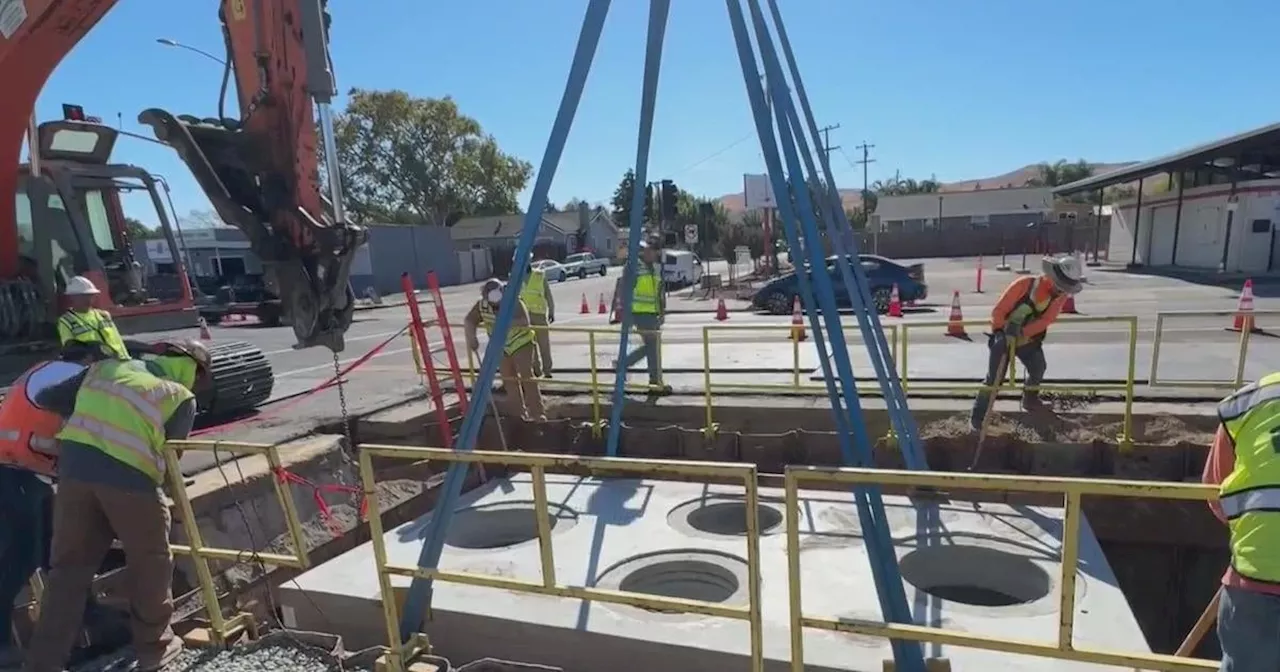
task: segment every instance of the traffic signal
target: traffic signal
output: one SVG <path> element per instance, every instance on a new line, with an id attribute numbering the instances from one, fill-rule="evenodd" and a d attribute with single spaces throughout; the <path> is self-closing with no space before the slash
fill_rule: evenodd
<path id="1" fill-rule="evenodd" d="M 660 186 L 661 217 L 664 222 L 674 221 L 676 217 L 678 194 L 678 190 L 675 184 L 672 180 L 662 180 Z"/>
<path id="2" fill-rule="evenodd" d="M 654 191 L 652 184 L 646 185 L 644 202 L 642 223 L 652 223 L 656 222 L 655 216 L 656 210 L 654 206 Z"/>

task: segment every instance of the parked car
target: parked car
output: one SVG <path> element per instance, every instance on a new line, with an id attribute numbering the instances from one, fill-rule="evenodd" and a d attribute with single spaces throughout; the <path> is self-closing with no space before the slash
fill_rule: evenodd
<path id="1" fill-rule="evenodd" d="M 697 284 L 702 278 L 704 271 L 703 263 L 699 257 L 692 252 L 685 250 L 664 249 L 662 263 L 662 278 L 665 285 L 676 288 Z"/>
<path id="2" fill-rule="evenodd" d="M 924 264 L 905 264 L 879 255 L 860 255 L 859 260 L 867 277 L 868 287 L 877 310 L 880 314 L 887 313 L 893 286 L 897 284 L 900 300 L 904 302 L 925 300 L 928 295 L 928 286 L 925 280 Z M 753 308 L 779 315 L 792 313 L 794 299 L 799 296 L 799 284 L 795 273 L 790 273 L 768 283 L 755 294 L 752 300 Z M 852 301 L 846 290 L 840 271 L 835 266 L 837 256 L 827 257 L 827 270 L 831 275 L 837 307 L 852 308 Z"/>
<path id="3" fill-rule="evenodd" d="M 574 276 L 584 280 L 588 275 L 597 274 L 603 277 L 607 275 L 609 264 L 607 259 L 599 258 L 589 251 L 568 255 L 562 265 L 567 276 Z"/>
<path id="4" fill-rule="evenodd" d="M 535 261 L 532 266 L 532 269 L 542 271 L 545 277 L 548 282 L 563 282 L 567 280 L 567 275 L 564 268 L 560 263 L 553 260 L 546 259 Z"/>

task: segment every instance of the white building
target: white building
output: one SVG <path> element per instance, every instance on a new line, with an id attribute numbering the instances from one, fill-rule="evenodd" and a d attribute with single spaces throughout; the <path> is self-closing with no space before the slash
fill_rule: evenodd
<path id="1" fill-rule="evenodd" d="M 1134 198 L 1114 204 L 1108 259 L 1140 266 L 1168 266 L 1250 273 L 1264 273 L 1280 270 L 1280 251 L 1275 228 L 1280 219 L 1280 124 L 1275 124 L 1054 189 L 1057 196 L 1100 191 L 1115 185 L 1139 183 Z"/>
<path id="2" fill-rule="evenodd" d="M 881 232 L 904 231 L 910 232 L 942 229 L 1004 227 L 1018 229 L 1050 219 L 1053 212 L 1053 189 L 1046 187 L 1028 187 L 914 194 L 902 196 L 883 196 L 879 198 L 870 225 L 873 229 L 879 224 Z"/>

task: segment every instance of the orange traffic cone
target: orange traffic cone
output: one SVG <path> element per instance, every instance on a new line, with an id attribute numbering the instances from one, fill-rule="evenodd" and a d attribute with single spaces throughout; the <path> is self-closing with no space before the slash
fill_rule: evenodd
<path id="1" fill-rule="evenodd" d="M 199 339 L 205 341 L 212 341 L 212 334 L 204 317 L 198 317 Z"/>
<path id="2" fill-rule="evenodd" d="M 1075 296 L 1071 294 L 1068 294 L 1062 310 L 1063 313 L 1070 314 L 1079 314 L 1075 301 Z"/>
<path id="3" fill-rule="evenodd" d="M 613 303 L 612 311 L 609 318 L 609 324 L 618 324 L 621 320 L 621 307 L 619 298 L 615 295 Z"/>
<path id="4" fill-rule="evenodd" d="M 793 311 L 791 327 L 791 339 L 794 341 L 806 341 L 807 335 L 803 320 L 803 314 L 801 304 L 799 297 L 795 297 L 793 301 Z"/>
<path id="5" fill-rule="evenodd" d="M 580 314 L 589 314 L 590 310 L 589 303 L 584 292 L 582 295 L 580 307 Z"/>
<path id="6" fill-rule="evenodd" d="M 898 286 L 895 283 L 892 288 L 888 308 L 888 317 L 902 317 L 903 315 Z"/>
<path id="7" fill-rule="evenodd" d="M 946 332 L 945 336 L 960 338 L 966 340 L 971 340 L 965 328 L 961 309 L 959 291 L 953 291 L 953 299 L 951 305 Z"/>
<path id="8" fill-rule="evenodd" d="M 599 298 L 597 312 L 599 314 L 607 314 L 608 310 L 603 293 L 600 293 Z"/>
<path id="9" fill-rule="evenodd" d="M 1254 298 L 1251 278 L 1245 280 L 1238 302 L 1237 311 L 1234 316 L 1233 324 L 1229 331 L 1242 331 L 1246 329 L 1252 332 L 1260 331 L 1257 327 L 1251 314 L 1254 308 L 1253 303 Z"/>
<path id="10" fill-rule="evenodd" d="M 723 298 L 720 298 L 716 309 L 715 318 L 718 321 L 724 321 L 728 319 L 728 312 Z"/>

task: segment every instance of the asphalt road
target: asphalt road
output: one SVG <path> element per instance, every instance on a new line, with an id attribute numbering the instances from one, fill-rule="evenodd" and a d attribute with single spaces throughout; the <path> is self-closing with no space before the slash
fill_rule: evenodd
<path id="1" fill-rule="evenodd" d="M 294 350 L 291 330 L 230 322 L 211 328 L 214 340 L 245 340 L 262 349 L 275 368 L 277 397 L 287 400 L 268 405 L 260 416 L 213 432 L 209 438 L 275 441 L 304 433 L 310 428 L 342 417 L 336 388 L 298 400 L 298 396 L 334 377 L 333 354 L 320 349 Z M 670 315 L 664 330 L 664 359 L 680 370 L 701 366 L 703 328 L 712 324 L 712 367 L 790 370 L 792 347 L 785 334 L 790 317 L 759 315 L 741 310 L 745 303 L 731 301 L 728 321 L 714 320 L 715 300 L 691 300 L 687 289 L 669 296 L 669 305 L 679 311 Z M 952 293 L 958 290 L 965 319 L 980 320 L 988 314 L 1001 289 L 1015 274 L 985 270 L 983 294 L 975 291 L 976 260 L 933 260 L 925 263 L 931 299 L 907 310 L 904 318 L 881 318 L 884 325 L 911 325 L 911 371 L 954 370 L 957 357 L 974 362 L 974 352 L 943 347 L 957 342 L 943 335 Z M 347 378 L 343 390 L 350 413 L 362 414 L 393 405 L 423 391 L 422 382 L 413 370 L 409 339 L 399 334 L 409 319 L 407 306 L 397 305 L 359 312 L 347 335 L 347 349 L 339 357 L 339 366 L 348 366 L 388 339 L 393 339 Z M 1090 268 L 1086 288 L 1078 297 L 1079 319 L 1132 314 L 1139 319 L 1140 360 L 1148 356 L 1157 314 L 1163 311 L 1231 311 L 1238 297 L 1230 290 L 1163 278 Z M 619 270 L 615 268 L 606 276 L 552 284 L 559 328 L 598 329 L 596 366 L 608 366 L 617 344 L 606 316 L 596 313 L 601 296 L 609 302 Z M 1212 347 L 1221 359 L 1233 352 L 1239 335 L 1225 330 L 1231 318 L 1222 316 L 1169 317 L 1164 329 L 1166 371 Z M 1129 326 L 1116 322 L 1074 324 L 1066 319 L 1053 329 L 1052 346 L 1061 353 L 1057 360 L 1087 355 L 1099 349 L 1109 350 L 1099 361 L 1123 357 Z M 589 366 L 587 334 L 564 331 L 553 336 L 557 368 L 585 370 Z M 479 295 L 479 284 L 443 289 L 447 318 L 457 326 Z M 1255 338 L 1250 351 L 1274 350 L 1280 359 L 1280 339 Z M 1256 310 L 1280 310 L 1280 298 L 1256 298 Z M 860 339 L 852 314 L 847 317 L 845 335 L 851 343 Z M 968 326 L 969 333 L 981 341 L 981 325 Z M 440 347 L 438 331 L 427 333 L 435 348 Z M 580 303 L 585 294 L 590 313 L 580 314 Z M 461 327 L 454 328 L 455 344 L 462 346 Z M 431 317 L 434 305 L 425 301 L 421 307 Z M 443 356 L 437 352 L 437 366 L 444 366 Z M 1265 329 L 1269 317 L 1258 318 Z"/>

